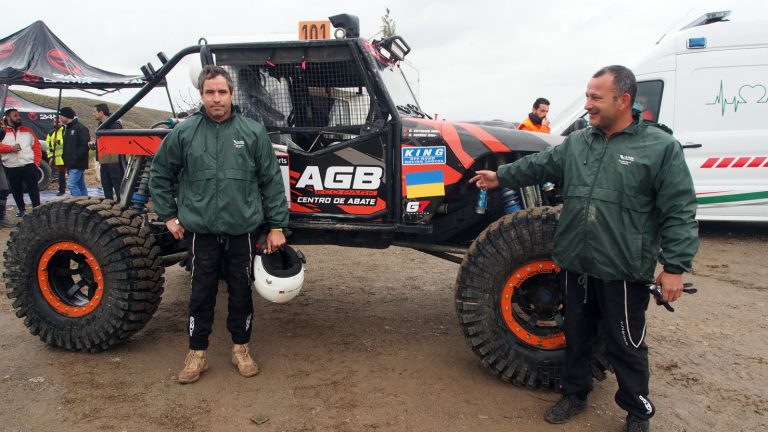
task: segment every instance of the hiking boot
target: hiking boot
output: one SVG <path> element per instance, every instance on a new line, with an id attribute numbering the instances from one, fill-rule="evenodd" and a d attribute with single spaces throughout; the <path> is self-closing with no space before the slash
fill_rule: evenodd
<path id="1" fill-rule="evenodd" d="M 549 422 L 555 424 L 560 424 L 566 422 L 576 415 L 586 410 L 587 402 L 588 401 L 580 399 L 574 395 L 563 395 L 560 400 L 545 413 L 545 419 Z"/>
<path id="2" fill-rule="evenodd" d="M 0 219 L 0 228 L 12 228 L 16 226 L 16 223 L 8 220 L 6 219 Z"/>
<path id="3" fill-rule="evenodd" d="M 249 349 L 247 344 L 234 344 L 232 352 L 232 364 L 238 368 L 240 374 L 245 377 L 251 377 L 257 374 L 259 370 L 257 365 L 251 357 L 249 353 Z"/>
<path id="4" fill-rule="evenodd" d="M 185 367 L 178 373 L 178 382 L 182 384 L 192 383 L 198 380 L 203 372 L 209 369 L 209 364 L 205 356 L 206 352 L 205 350 L 190 350 L 185 360 Z"/>
<path id="5" fill-rule="evenodd" d="M 16 214 L 17 217 L 21 217 L 25 216 L 26 213 L 25 210 L 18 210 Z"/>
<path id="6" fill-rule="evenodd" d="M 66 193 L 65 192 L 61 192 L 61 191 L 57 193 L 57 196 L 62 196 Z"/>
<path id="7" fill-rule="evenodd" d="M 627 415 L 626 422 L 625 426 L 624 431 L 629 432 L 650 432 L 649 420 L 643 420 L 638 418 L 631 415 Z"/>

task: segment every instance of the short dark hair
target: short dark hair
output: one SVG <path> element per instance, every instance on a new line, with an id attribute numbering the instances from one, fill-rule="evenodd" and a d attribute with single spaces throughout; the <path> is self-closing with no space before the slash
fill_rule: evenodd
<path id="1" fill-rule="evenodd" d="M 6 116 L 6 117 L 12 112 L 18 112 L 18 109 L 14 108 L 9 108 L 4 112 L 4 116 Z"/>
<path id="2" fill-rule="evenodd" d="M 199 75 L 198 80 L 198 88 L 202 95 L 203 89 L 204 81 L 212 79 L 218 76 L 223 76 L 227 83 L 230 92 L 233 92 L 233 86 L 234 88 L 233 80 L 231 76 L 227 70 L 222 67 L 213 65 L 205 65 Z"/>
<path id="3" fill-rule="evenodd" d="M 618 97 L 625 93 L 630 94 L 630 106 L 634 103 L 637 92 L 637 84 L 636 79 L 632 71 L 626 67 L 621 65 L 610 65 L 602 68 L 593 75 L 593 78 L 598 78 L 609 73 L 613 78 L 613 83 L 616 88 L 616 97 Z"/>
<path id="4" fill-rule="evenodd" d="M 550 105 L 550 103 L 548 99 L 541 97 L 540 97 L 536 99 L 533 105 L 533 106 L 534 109 L 538 109 L 540 105 L 544 104 L 545 105 Z"/>
<path id="5" fill-rule="evenodd" d="M 108 116 L 110 115 L 110 111 L 108 106 L 104 103 L 99 103 L 93 106 L 99 112 L 103 113 L 104 115 Z"/>

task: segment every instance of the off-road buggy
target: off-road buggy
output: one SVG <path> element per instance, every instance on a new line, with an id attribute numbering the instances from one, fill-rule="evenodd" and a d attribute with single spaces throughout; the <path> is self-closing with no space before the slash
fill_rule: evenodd
<path id="1" fill-rule="evenodd" d="M 503 380 L 531 387 L 557 387 L 566 342 L 561 328 L 563 312 L 558 266 L 550 259 L 560 200 L 552 184 L 521 189 L 488 191 L 487 206 L 477 206 L 479 190 L 467 182 L 477 169 L 491 169 L 558 143 L 557 137 L 471 123 L 433 120 L 421 107 L 399 65 L 411 49 L 399 35 L 372 42 L 358 37 L 356 18 L 345 15 L 330 17 L 345 39 L 231 44 L 197 44 L 169 58 L 160 52 L 161 68 L 143 67 L 149 83 L 109 118 L 97 132 L 99 151 L 131 155 L 119 202 L 95 198 L 68 199 L 43 205 L 26 216 L 11 235 L 5 255 L 5 283 L 18 317 L 47 344 L 75 351 L 101 351 L 126 340 L 149 321 L 161 301 L 164 267 L 185 260 L 186 247 L 173 239 L 151 210 L 148 182 L 152 156 L 169 130 L 165 128 L 105 130 L 136 104 L 187 55 L 228 68 L 235 80 L 234 101 L 243 113 L 267 125 L 283 173 L 290 210 L 290 244 L 326 244 L 368 248 L 407 247 L 461 264 L 456 283 L 456 312 L 469 344 L 485 365 Z M 595 372 L 600 375 L 605 366 L 596 362 Z M 259 197 L 244 197 L 259 206 Z"/>

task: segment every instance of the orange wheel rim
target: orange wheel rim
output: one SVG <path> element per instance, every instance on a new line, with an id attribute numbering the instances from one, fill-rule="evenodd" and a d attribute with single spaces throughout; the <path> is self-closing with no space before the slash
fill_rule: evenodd
<path id="1" fill-rule="evenodd" d="M 554 275 L 559 273 L 561 269 L 551 260 L 539 260 L 522 265 L 515 270 L 506 281 L 500 298 L 501 309 L 505 324 L 520 341 L 540 349 L 550 350 L 563 348 L 566 344 L 563 330 L 546 334 L 537 334 L 529 329 L 530 325 L 524 319 L 526 307 L 522 307 L 516 302 L 524 284 L 531 279 L 540 275 Z M 554 323 L 550 321 L 547 327 L 555 328 Z M 549 293 L 542 293 L 546 295 L 552 295 Z"/>
<path id="2" fill-rule="evenodd" d="M 98 306 L 103 298 L 104 288 L 104 281 L 101 268 L 91 251 L 77 243 L 65 241 L 52 244 L 42 253 L 38 261 L 37 273 L 38 285 L 44 298 L 57 313 L 69 317 L 81 317 L 94 311 Z M 73 276 L 79 276 L 77 282 Z M 73 268 L 72 263 L 77 266 Z"/>

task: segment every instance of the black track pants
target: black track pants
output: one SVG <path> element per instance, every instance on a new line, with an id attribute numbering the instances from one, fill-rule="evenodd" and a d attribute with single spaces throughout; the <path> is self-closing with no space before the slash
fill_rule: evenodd
<path id="1" fill-rule="evenodd" d="M 40 196 L 38 186 L 38 167 L 33 163 L 18 167 L 5 167 L 5 171 L 7 175 L 13 197 L 18 209 L 25 210 L 25 204 L 23 198 L 23 188 L 26 186 L 33 207 L 40 206 Z"/>
<path id="2" fill-rule="evenodd" d="M 591 357 L 598 326 L 602 326 L 606 341 L 606 358 L 613 365 L 619 387 L 614 399 L 620 407 L 640 419 L 647 419 L 653 416 L 655 410 L 648 397 L 649 387 L 648 349 L 644 341 L 646 327 L 645 314 L 649 301 L 650 294 L 644 283 L 617 281 L 606 281 L 570 272 L 564 272 L 563 280 L 566 298 L 565 302 L 566 308 L 564 327 L 566 338 L 566 361 L 561 375 L 562 394 L 585 397 L 592 389 Z"/>
<path id="3" fill-rule="evenodd" d="M 100 173 L 103 192 L 106 199 L 120 199 L 120 188 L 123 176 L 123 170 L 122 165 L 118 162 L 114 163 L 102 164 L 100 166 Z"/>
<path id="4" fill-rule="evenodd" d="M 206 350 L 209 343 L 208 338 L 211 333 L 220 272 L 223 271 L 229 294 L 227 327 L 231 335 L 233 343 L 240 344 L 247 343 L 251 338 L 253 305 L 251 294 L 251 268 L 253 245 L 250 234 L 235 236 L 208 234 L 191 234 L 191 249 L 192 253 L 191 274 L 192 281 L 189 308 L 189 348 L 193 350 Z"/>

